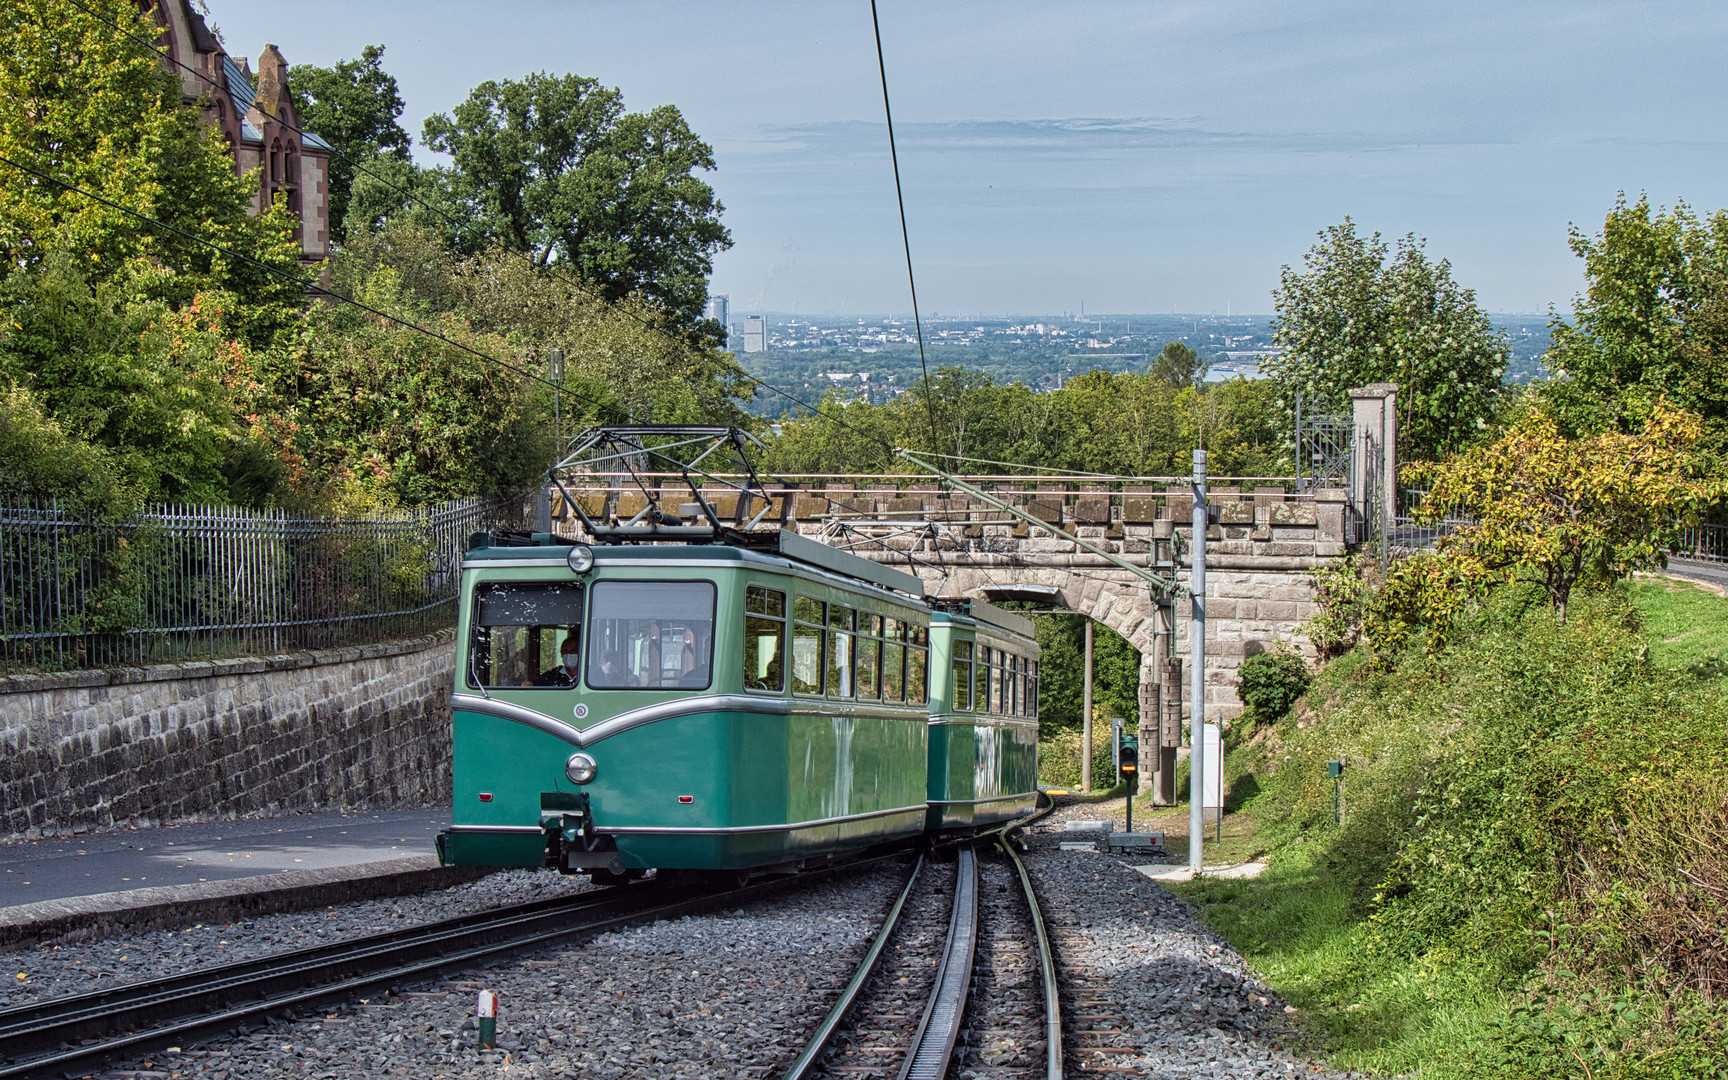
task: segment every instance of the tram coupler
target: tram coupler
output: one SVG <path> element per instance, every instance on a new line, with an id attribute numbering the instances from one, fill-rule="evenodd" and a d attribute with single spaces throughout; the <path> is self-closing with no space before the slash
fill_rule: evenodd
<path id="1" fill-rule="evenodd" d="M 588 795 L 584 793 L 560 792 L 543 792 L 541 798 L 541 825 L 547 834 L 546 865 L 567 874 L 603 872 L 622 875 L 626 871 L 612 838 L 594 834 Z"/>

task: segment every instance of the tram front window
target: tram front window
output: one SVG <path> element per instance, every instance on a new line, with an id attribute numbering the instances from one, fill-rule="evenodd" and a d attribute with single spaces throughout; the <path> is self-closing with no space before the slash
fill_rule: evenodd
<path id="1" fill-rule="evenodd" d="M 716 589 L 710 582 L 649 582 L 613 580 L 594 584 L 591 604 L 587 661 L 587 685 L 594 689 L 701 689 L 709 686 L 713 645 L 713 623 Z"/>
<path id="2" fill-rule="evenodd" d="M 584 591 L 582 584 L 494 581 L 479 585 L 474 596 L 467 682 L 470 687 L 500 688 L 573 686 L 578 681 Z"/>

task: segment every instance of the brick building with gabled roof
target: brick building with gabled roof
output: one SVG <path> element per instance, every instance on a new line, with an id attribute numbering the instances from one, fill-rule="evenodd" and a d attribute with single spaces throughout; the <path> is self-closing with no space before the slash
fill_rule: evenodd
<path id="1" fill-rule="evenodd" d="M 286 62 L 274 44 L 265 45 L 254 77 L 246 58 L 232 58 L 188 0 L 140 0 L 162 31 L 171 70 L 178 76 L 186 101 L 207 100 L 210 118 L 225 138 L 237 176 L 255 168 L 262 170 L 254 212 L 262 212 L 279 192 L 298 221 L 295 236 L 304 262 L 318 262 L 329 254 L 328 169 L 331 147 L 315 134 L 301 131 L 288 90 Z"/>

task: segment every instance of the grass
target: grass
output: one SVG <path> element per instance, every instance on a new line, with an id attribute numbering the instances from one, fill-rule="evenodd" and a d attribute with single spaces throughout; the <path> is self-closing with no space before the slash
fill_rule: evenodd
<path id="1" fill-rule="evenodd" d="M 1678 579 L 1665 577 L 1641 578 L 1631 586 L 1632 598 L 1643 619 L 1649 639 L 1652 660 L 1661 666 L 1675 668 L 1705 665 L 1728 667 L 1728 601 L 1706 587 Z"/>
<path id="2" fill-rule="evenodd" d="M 1269 856 L 1269 869 L 1248 881 L 1205 878 L 1170 888 L 1197 906 L 1203 919 L 1240 951 L 1256 971 L 1299 1012 L 1308 1047 L 1339 1069 L 1436 1080 L 1474 1076 L 1633 1078 L 1715 1075 L 1721 1058 L 1677 1053 L 1680 1037 L 1649 1043 L 1652 1052 L 1597 1061 L 1594 1073 L 1584 1062 L 1513 1065 L 1503 1054 L 1510 1032 L 1518 1030 L 1525 977 L 1501 968 L 1492 952 L 1444 944 L 1414 953 L 1393 948 L 1367 905 L 1379 881 L 1377 871 L 1364 880 L 1344 850 L 1319 843 L 1329 824 L 1283 818 L 1298 780 L 1281 773 L 1269 779 L 1270 766 L 1295 767 L 1288 745 L 1242 730 L 1227 750 L 1226 777 L 1231 790 L 1223 844 L 1208 844 L 1208 865 Z M 1728 674 L 1728 599 L 1689 582 L 1654 576 L 1628 586 L 1650 662 L 1654 667 L 1711 677 Z M 1384 704 L 1375 722 L 1391 746 L 1420 741 L 1436 717 L 1411 711 L 1425 698 L 1395 695 L 1415 675 L 1401 672 L 1380 695 Z M 1352 670 L 1361 660 L 1353 654 L 1328 670 L 1308 706 L 1328 711 L 1327 686 L 1336 694 L 1348 684 L 1360 692 L 1378 677 Z M 1167 831 L 1167 848 L 1186 850 L 1187 808 L 1141 810 L 1136 804 L 1135 825 Z M 1328 730 L 1349 735 L 1365 714 L 1346 712 Z M 1720 1035 L 1707 1033 L 1694 1041 L 1703 1046 Z M 1567 1012 L 1539 1016 L 1540 1024 Z"/>

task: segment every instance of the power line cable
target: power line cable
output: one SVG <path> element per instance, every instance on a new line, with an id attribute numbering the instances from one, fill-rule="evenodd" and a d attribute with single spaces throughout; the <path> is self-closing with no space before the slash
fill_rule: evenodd
<path id="1" fill-rule="evenodd" d="M 358 172 L 372 178 L 410 202 L 420 206 L 459 231 L 470 229 L 473 223 L 459 220 L 431 201 L 368 167 L 363 160 L 335 146 L 330 146 L 331 152 L 344 160 Z M 633 310 L 610 303 L 591 284 L 576 277 L 558 273 L 554 268 L 537 266 L 526 253 L 503 248 L 504 252 L 522 259 L 535 269 L 569 285 L 590 298 L 656 332 L 664 333 L 666 329 Z M 182 61 L 160 46 L 130 31 L 123 31 L 130 40 L 167 63 L 189 73 L 220 93 L 229 93 L 227 89 L 208 74 Z M 817 416 L 823 415 L 821 409 L 751 374 L 740 365 L 739 372 L 749 383 L 784 398 Z M 264 109 L 254 101 L 253 106 L 267 119 L 303 137 L 309 133 L 304 129 Z M 892 443 L 834 417 L 830 417 L 839 425 L 875 441 L 892 452 Z M 94 18 L 102 19 L 102 15 L 80 0 L 68 0 L 76 7 Z M 922 361 L 922 340 L 920 335 L 921 365 Z"/>
<path id="2" fill-rule="evenodd" d="M 929 378 L 912 266 L 890 109 L 879 26 L 877 22 L 875 0 L 872 0 L 872 17 L 876 40 L 892 159 L 905 248 L 921 367 L 926 390 L 926 404 L 931 426 L 933 442 L 937 440 L 932 384 Z M 474 223 L 459 220 L 434 203 L 367 167 L 361 159 L 335 146 L 330 146 L 331 152 L 340 157 L 357 171 L 381 183 L 407 200 L 422 207 L 458 230 L 468 230 Z M 525 252 L 515 252 L 505 247 L 505 252 L 526 261 L 537 270 L 545 272 L 612 310 L 623 314 L 650 330 L 663 333 L 666 329 L 629 308 L 620 307 L 608 301 L 589 283 L 577 278 L 557 273 L 550 267 L 538 267 Z M 209 75 L 179 59 L 166 49 L 126 29 L 127 38 L 167 63 L 189 73 L 218 92 L 227 93 L 227 89 Z M 816 417 L 824 416 L 820 406 L 809 403 L 750 373 L 740 365 L 739 372 L 750 383 L 796 404 Z M 829 412 L 828 418 L 838 425 L 879 444 L 891 452 L 895 449 L 892 442 L 849 423 Z M 617 406 L 604 405 L 543 378 L 526 372 L 488 356 L 491 360 L 549 386 L 554 386 L 571 397 L 616 410 Z M 267 111 L 254 100 L 253 105 L 265 117 L 279 126 L 302 136 L 309 134 L 305 129 Z M 103 19 L 103 15 L 80 0 L 69 0 L 72 5 L 94 18 Z M 321 287 L 310 286 L 321 293 L 364 307 L 365 305 Z M 424 328 L 415 327 L 461 348 L 467 348 Z M 411 324 L 368 307 L 374 313 L 405 325 Z M 45 177 L 53 182 L 70 187 L 54 177 Z M 201 243 L 209 243 L 197 237 L 182 233 Z M 78 192 L 101 201 L 100 197 L 80 191 Z M 122 206 L 115 207 L 126 212 L 135 213 Z M 1034 469 L 1038 466 L 1023 465 L 1018 467 Z M 257 263 L 273 273 L 273 268 Z M 164 223 L 155 222 L 163 227 L 173 229 Z M 148 222 L 154 220 L 135 214 Z M 246 257 L 229 252 L 240 258 Z"/>
<path id="3" fill-rule="evenodd" d="M 535 373 L 516 366 L 419 324 L 384 311 L 269 264 L 252 256 L 201 237 L 25 164 L 0 155 L 1 163 L 209 248 L 229 258 L 245 262 L 315 293 L 346 303 L 402 327 L 425 335 L 599 409 L 623 413 L 618 405 L 597 400 L 567 389 Z"/>
<path id="4" fill-rule="evenodd" d="M 935 416 L 933 393 L 934 389 L 929 376 L 926 359 L 909 242 L 909 237 L 892 120 L 882 41 L 879 25 L 876 0 L 871 0 L 871 13 L 880 73 L 886 122 L 889 139 L 897 199 L 917 338 L 933 445 L 940 445 Z"/>

